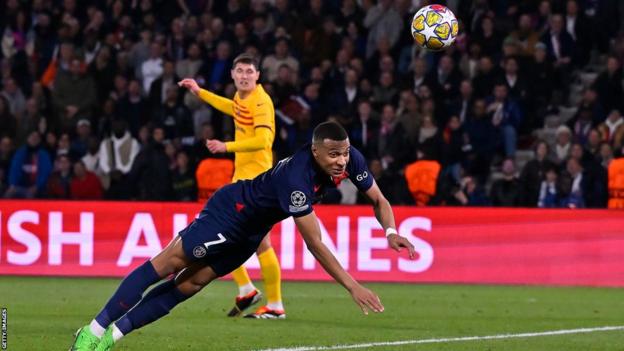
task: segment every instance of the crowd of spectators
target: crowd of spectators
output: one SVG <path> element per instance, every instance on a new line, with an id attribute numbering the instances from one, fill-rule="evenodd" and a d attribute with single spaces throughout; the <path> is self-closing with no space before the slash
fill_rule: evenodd
<path id="1" fill-rule="evenodd" d="M 414 204 L 404 177 L 405 166 L 419 159 L 437 160 L 441 166 L 437 190 L 430 204 L 548 207 L 605 207 L 607 196 L 606 166 L 621 152 L 624 137 L 622 61 L 624 57 L 624 40 L 620 37 L 622 5 L 616 0 L 487 1 L 437 1 L 450 7 L 460 21 L 460 33 L 454 46 L 438 54 L 415 46 L 409 28 L 413 13 L 428 2 L 413 0 L 92 0 L 4 0 L 0 6 L 0 196 L 8 198 L 121 199 L 194 201 L 197 192 L 194 169 L 203 158 L 214 157 L 204 146 L 205 138 L 233 139 L 233 121 L 176 86 L 180 78 L 194 77 L 202 87 L 231 98 L 235 91 L 229 72 L 233 57 L 245 51 L 261 57 L 261 83 L 275 102 L 277 127 L 274 148 L 276 159 L 286 156 L 310 140 L 312 127 L 326 120 L 336 120 L 348 130 L 352 144 L 363 151 L 380 186 L 394 204 Z M 595 80 L 585 85 L 574 117 L 556 126 L 550 138 L 538 141 L 535 131 L 546 127 L 545 120 L 570 103 L 571 88 L 579 73 L 602 59 L 606 63 Z M 534 148 L 535 156 L 521 169 L 516 169 L 517 150 Z M 330 201 L 353 202 L 344 190 Z M 501 171 L 502 177 L 491 179 L 492 169 Z"/>

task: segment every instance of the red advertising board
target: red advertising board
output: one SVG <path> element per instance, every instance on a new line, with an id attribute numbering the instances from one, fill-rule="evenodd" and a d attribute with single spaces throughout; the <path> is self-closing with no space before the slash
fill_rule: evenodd
<path id="1" fill-rule="evenodd" d="M 397 253 L 388 249 L 384 235 L 369 206 L 316 206 L 324 241 L 340 262 L 355 278 L 365 281 L 455 283 L 574 285 L 601 286 L 624 286 L 624 212 L 604 210 L 554 210 L 471 208 L 428 208 L 394 207 L 398 230 L 413 242 L 418 254 L 415 260 L 408 259 L 405 252 Z M 120 202 L 7 201 L 0 201 L 0 275 L 103 276 L 123 276 L 146 259 L 159 252 L 180 229 L 184 228 L 201 208 L 199 204 Z M 306 249 L 291 218 L 274 227 L 271 234 L 273 243 L 281 263 L 283 278 L 287 280 L 331 280 Z M 254 256 L 246 263 L 253 277 L 259 276 L 258 262 Z"/>

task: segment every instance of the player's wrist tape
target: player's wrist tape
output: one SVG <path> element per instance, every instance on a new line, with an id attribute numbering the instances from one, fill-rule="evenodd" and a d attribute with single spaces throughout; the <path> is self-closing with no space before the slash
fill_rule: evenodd
<path id="1" fill-rule="evenodd" d="M 396 229 L 390 227 L 388 228 L 387 228 L 385 232 L 386 236 L 387 237 L 393 234 L 397 234 L 398 236 L 398 231 L 397 233 Z"/>

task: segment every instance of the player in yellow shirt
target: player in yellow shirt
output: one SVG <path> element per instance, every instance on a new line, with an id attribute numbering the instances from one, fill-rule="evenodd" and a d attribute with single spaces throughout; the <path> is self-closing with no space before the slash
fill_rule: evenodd
<path id="1" fill-rule="evenodd" d="M 272 146 L 275 135 L 275 115 L 272 101 L 261 85 L 257 83 L 260 74 L 258 61 L 253 55 L 241 54 L 234 59 L 231 75 L 237 90 L 232 100 L 200 88 L 194 79 L 185 78 L 177 84 L 188 89 L 195 95 L 218 110 L 233 117 L 235 126 L 235 140 L 231 142 L 224 142 L 214 139 L 206 141 L 206 145 L 212 153 L 235 152 L 235 167 L 233 182 L 243 179 L 251 179 L 271 168 L 273 164 Z M 281 296 L 281 274 L 278 260 L 270 242 L 270 236 L 266 235 L 257 251 L 267 296 L 268 304 L 260 308 L 254 313 L 246 315 L 247 318 L 286 318 Z M 227 315 L 232 317 L 241 315 L 244 310 L 260 300 L 262 294 L 253 284 L 245 267 L 241 266 L 231 273 L 238 286 L 239 293 L 235 300 L 235 306 Z"/>

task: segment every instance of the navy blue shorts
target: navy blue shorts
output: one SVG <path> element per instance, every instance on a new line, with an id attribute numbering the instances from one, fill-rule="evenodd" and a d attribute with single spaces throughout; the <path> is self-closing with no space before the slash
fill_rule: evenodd
<path id="1" fill-rule="evenodd" d="M 224 276 L 240 266 L 249 259 L 257 249 L 268 230 L 257 228 L 251 230 L 246 215 L 237 210 L 236 204 L 239 200 L 239 188 L 231 184 L 219 190 L 211 197 L 198 217 L 178 234 L 182 237 L 182 243 L 185 255 L 191 260 L 200 261 L 211 267 L 218 276 Z"/>

